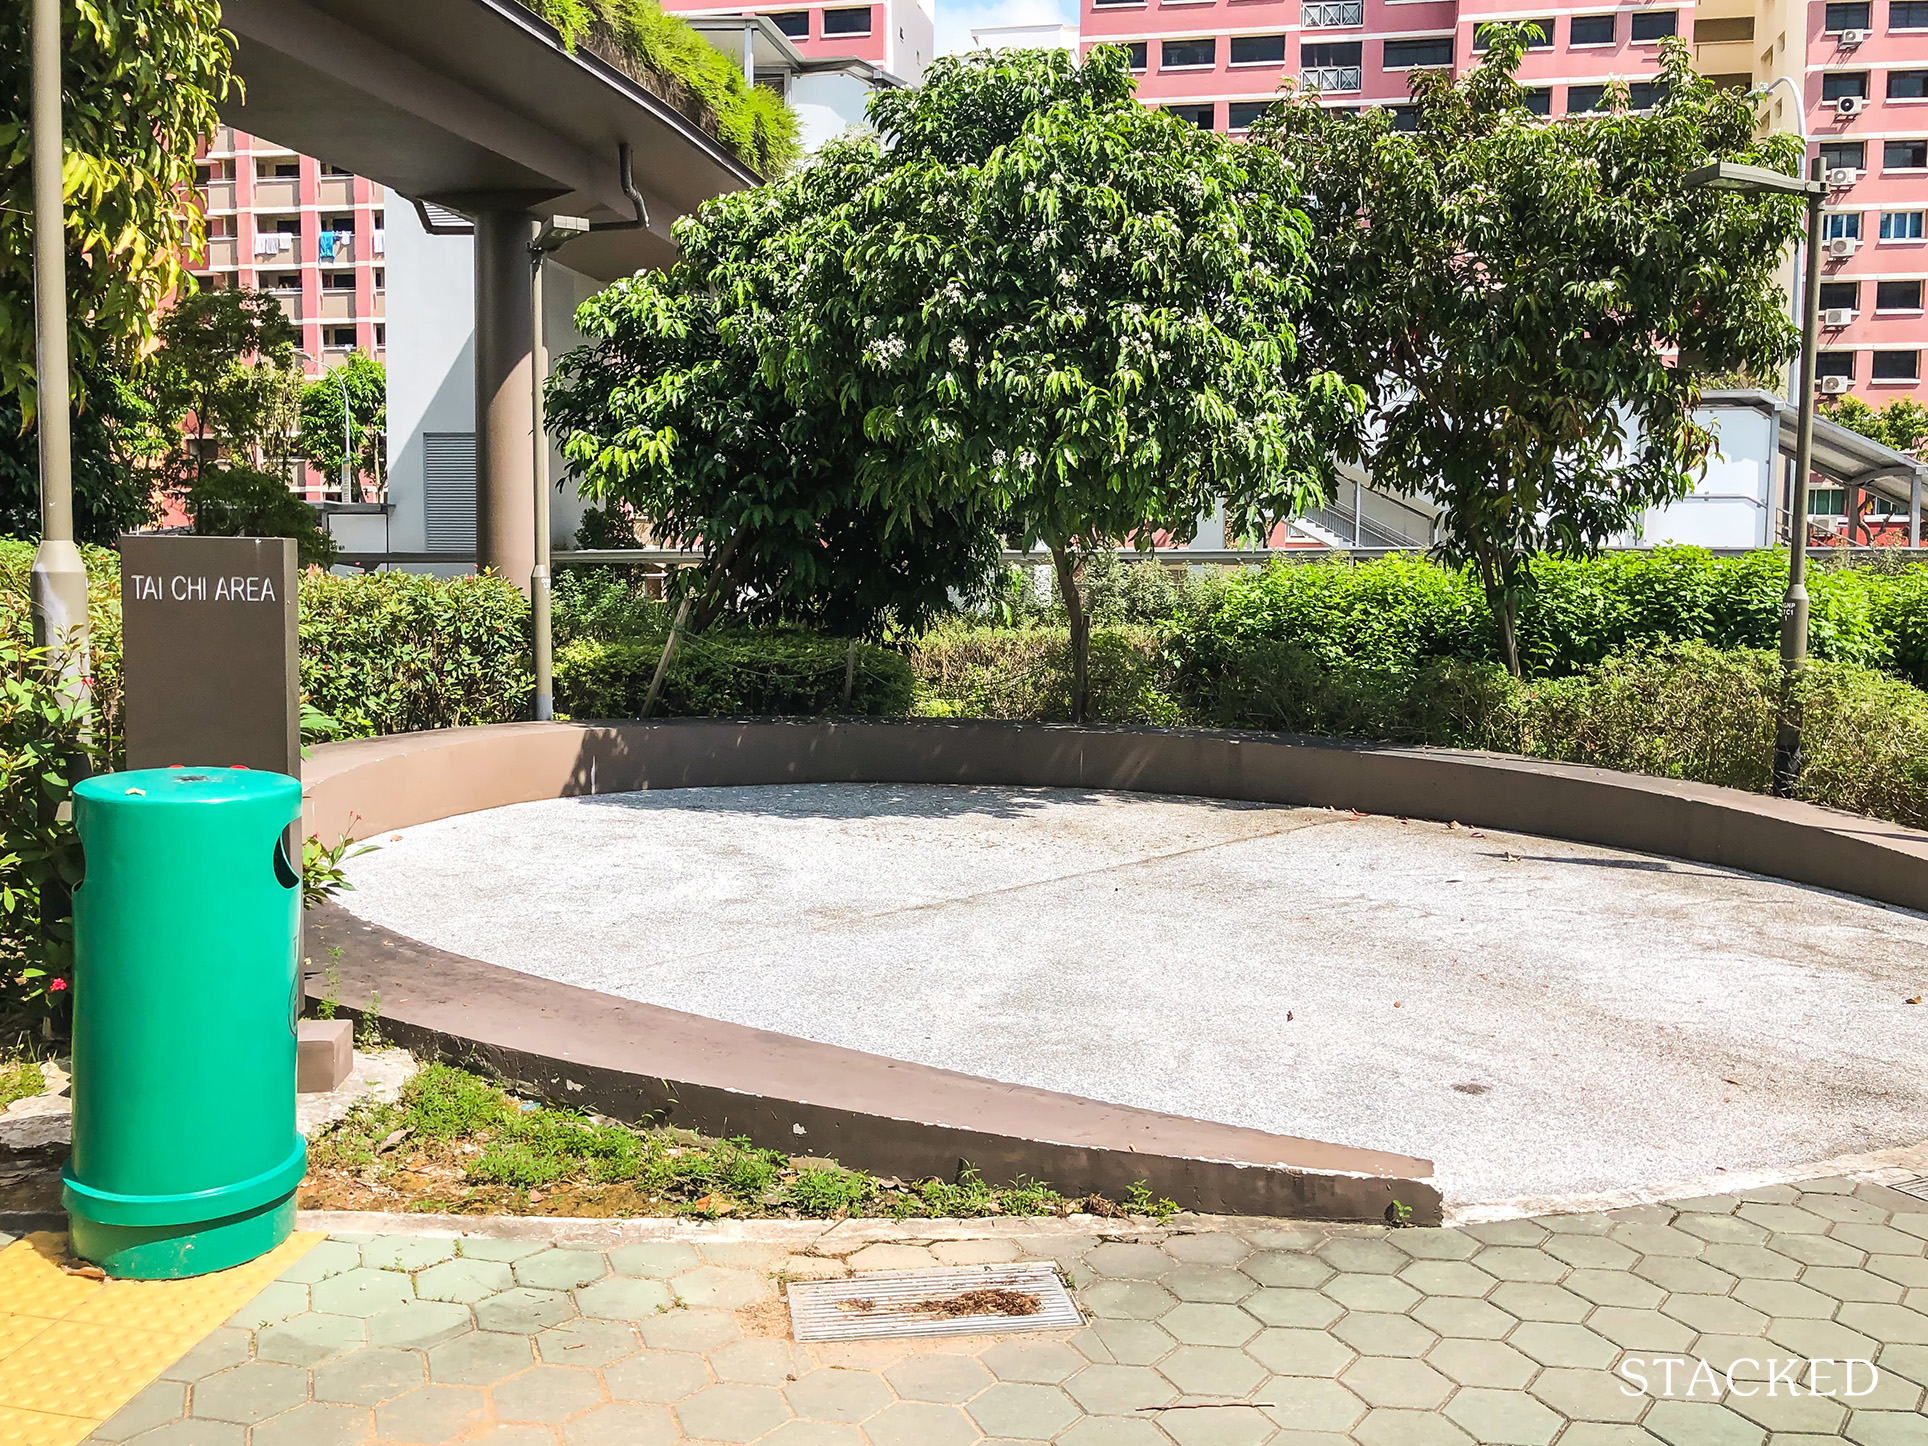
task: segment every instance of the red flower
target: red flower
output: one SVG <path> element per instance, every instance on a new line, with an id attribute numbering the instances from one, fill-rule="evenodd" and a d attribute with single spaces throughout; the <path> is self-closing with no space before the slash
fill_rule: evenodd
<path id="1" fill-rule="evenodd" d="M 65 991 L 68 987 L 67 981 L 63 979 L 57 978 L 51 981 L 48 987 L 53 992 L 60 992 Z"/>

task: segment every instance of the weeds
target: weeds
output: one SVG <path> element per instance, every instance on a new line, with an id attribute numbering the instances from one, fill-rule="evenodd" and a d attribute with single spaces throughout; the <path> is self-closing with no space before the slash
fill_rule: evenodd
<path id="1" fill-rule="evenodd" d="M 46 1089 L 46 1081 L 41 1062 L 27 1045 L 9 1050 L 0 1050 L 0 1110 L 4 1110 L 16 1100 L 37 1096 Z"/>
<path id="2" fill-rule="evenodd" d="M 355 1047 L 365 1051 L 379 1048 L 383 1044 L 380 1027 L 381 998 L 378 989 L 371 989 L 367 1006 L 360 1017 L 356 1031 Z"/>
<path id="3" fill-rule="evenodd" d="M 1153 1199 L 1147 1180 L 1140 1180 L 1135 1182 L 1127 1191 L 1121 1203 L 1130 1214 L 1150 1216 L 1162 1224 L 1178 1213 L 1180 1207 L 1175 1202 L 1168 1199 Z"/>
<path id="4" fill-rule="evenodd" d="M 329 950 L 329 960 L 322 973 L 323 991 L 316 1004 L 316 1016 L 322 1020 L 333 1020 L 339 1011 L 342 987 L 340 964 L 344 951 L 338 944 Z"/>
<path id="5" fill-rule="evenodd" d="M 1069 1201 L 1041 1182 L 1024 1179 L 996 1188 L 967 1168 L 956 1181 L 879 1178 L 824 1160 L 794 1160 L 740 1138 L 710 1139 L 679 1129 L 636 1127 L 573 1111 L 520 1102 L 489 1081 L 443 1063 L 420 1069 L 393 1103 L 363 1102 L 312 1142 L 308 1200 L 340 1204 L 402 1194 L 413 1209 L 515 1211 L 547 1203 L 561 1214 L 674 1214 L 700 1218 L 774 1216 L 828 1219 L 857 1214 L 899 1218 L 1061 1214 L 1086 1207 L 1117 1214 L 1110 1201 Z"/>

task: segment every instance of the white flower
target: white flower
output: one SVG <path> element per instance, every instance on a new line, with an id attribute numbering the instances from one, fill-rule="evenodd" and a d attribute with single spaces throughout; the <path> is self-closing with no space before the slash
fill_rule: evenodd
<path id="1" fill-rule="evenodd" d="M 956 336 L 951 339 L 948 349 L 952 357 L 960 362 L 968 357 L 970 348 L 968 343 L 962 336 Z"/>

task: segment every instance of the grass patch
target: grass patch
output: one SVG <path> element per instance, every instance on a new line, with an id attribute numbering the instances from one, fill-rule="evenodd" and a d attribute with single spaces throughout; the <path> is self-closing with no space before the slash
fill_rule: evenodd
<path id="1" fill-rule="evenodd" d="M 23 1046 L 8 1050 L 0 1050 L 0 1110 L 4 1110 L 17 1100 L 37 1096 L 46 1090 L 46 1081 L 41 1062 L 27 1047 Z"/>
<path id="2" fill-rule="evenodd" d="M 303 1208 L 370 1209 L 483 1214 L 819 1218 L 863 1215 L 895 1218 L 1064 1215 L 1079 1211 L 1115 1216 L 1134 1213 L 1166 1217 L 1177 1208 L 1137 1186 L 1123 1204 L 1098 1197 L 1071 1199 L 1042 1183 L 1024 1180 L 995 1187 L 968 1169 L 956 1181 L 929 1179 L 907 1182 L 847 1169 L 835 1161 L 789 1157 L 739 1139 L 711 1139 L 680 1129 L 634 1126 L 516 1099 L 491 1081 L 439 1062 L 420 1069 L 393 1103 L 363 1102 L 312 1141 Z"/>

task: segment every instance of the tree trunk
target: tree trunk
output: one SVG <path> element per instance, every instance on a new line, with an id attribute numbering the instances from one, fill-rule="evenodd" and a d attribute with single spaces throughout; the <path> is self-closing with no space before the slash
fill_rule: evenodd
<path id="1" fill-rule="evenodd" d="M 1484 590 L 1497 626 L 1503 661 L 1510 674 L 1516 678 L 1523 677 L 1518 648 L 1516 624 L 1516 597 L 1505 576 L 1503 564 L 1483 551 L 1478 555 L 1477 563 Z"/>
<path id="2" fill-rule="evenodd" d="M 1073 667 L 1071 706 L 1071 720 L 1075 725 L 1084 723 L 1087 707 L 1087 678 L 1089 627 L 1068 548 L 1054 542 L 1050 547 L 1058 583 L 1068 615 Z"/>

